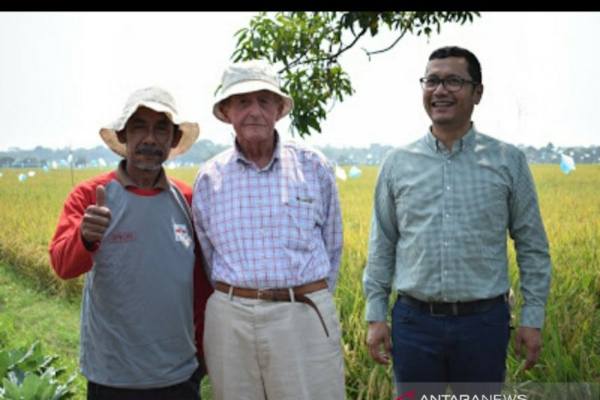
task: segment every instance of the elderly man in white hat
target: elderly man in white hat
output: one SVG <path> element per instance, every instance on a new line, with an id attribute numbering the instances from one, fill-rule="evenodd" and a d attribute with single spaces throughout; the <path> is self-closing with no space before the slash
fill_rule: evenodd
<path id="1" fill-rule="evenodd" d="M 212 290 L 202 267 L 200 250 L 194 239 L 190 210 L 191 188 L 184 183 L 166 176 L 162 165 L 164 161 L 188 150 L 199 136 L 199 125 L 179 119 L 173 97 L 161 88 L 152 87 L 136 91 L 129 98 L 121 116 L 116 122 L 100 130 L 100 135 L 109 148 L 124 158 L 115 171 L 105 173 L 77 185 L 67 199 L 49 250 L 54 271 L 64 280 L 86 275 L 82 301 L 81 330 L 81 369 L 88 381 L 87 399 L 133 400 L 180 399 L 198 400 L 199 385 L 204 369 L 201 349 L 205 302 Z"/>
<path id="2" fill-rule="evenodd" d="M 272 400 L 301 399 L 345 399 L 343 357 L 340 342 L 340 327 L 332 295 L 337 279 L 342 248 L 342 227 L 340 207 L 333 168 L 322 154 L 293 142 L 284 142 L 274 127 L 293 107 L 293 99 L 281 91 L 276 73 L 270 65 L 260 60 L 230 65 L 223 74 L 221 90 L 212 110 L 219 120 L 232 125 L 235 132 L 234 146 L 205 163 L 200 169 L 194 186 L 192 207 L 195 227 L 206 261 L 209 276 L 216 289 L 209 299 L 206 310 L 204 346 L 208 371 L 215 400 L 234 399 Z"/>

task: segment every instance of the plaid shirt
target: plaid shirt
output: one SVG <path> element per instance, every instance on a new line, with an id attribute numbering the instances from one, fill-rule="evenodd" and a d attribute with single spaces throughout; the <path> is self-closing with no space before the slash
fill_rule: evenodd
<path id="1" fill-rule="evenodd" d="M 400 292 L 425 301 L 454 302 L 490 298 L 507 292 L 510 286 L 508 274 L 507 245 L 507 231 L 514 240 L 524 302 L 520 325 L 541 328 L 550 284 L 551 266 L 547 239 L 541 218 L 534 183 L 524 154 L 515 147 L 477 132 L 472 128 L 461 140 L 454 143 L 452 151 L 448 151 L 430 132 L 421 140 L 392 152 L 382 164 L 376 187 L 367 266 L 364 273 L 364 289 L 367 300 L 366 319 L 370 321 L 386 321 L 389 294 L 392 286 Z"/>
<path id="2" fill-rule="evenodd" d="M 276 133 L 276 145 L 272 159 L 268 165 L 261 169 L 244 157 L 236 145 L 206 162 L 200 169 L 194 185 L 192 209 L 195 227 L 206 260 L 208 276 L 214 281 L 221 281 L 237 287 L 258 288 L 279 288 L 295 286 L 326 278 L 330 289 L 334 289 L 339 268 L 342 248 L 342 224 L 338 195 L 333 168 L 322 154 L 292 142 L 282 143 Z"/>

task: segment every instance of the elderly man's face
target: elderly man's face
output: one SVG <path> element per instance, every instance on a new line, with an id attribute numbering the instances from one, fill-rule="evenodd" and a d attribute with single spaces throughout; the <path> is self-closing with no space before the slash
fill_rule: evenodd
<path id="1" fill-rule="evenodd" d="M 272 140 L 274 135 L 275 124 L 280 117 L 283 109 L 283 104 L 282 100 L 278 95 L 266 90 L 231 96 L 222 107 L 222 110 L 229 122 L 233 125 L 238 141 L 243 148 L 245 144 L 254 145 Z"/>
<path id="2" fill-rule="evenodd" d="M 155 171 L 159 169 L 168 156 L 170 149 L 178 144 L 181 137 L 181 131 L 175 131 L 175 126 L 165 113 L 160 113 L 142 106 L 130 117 L 124 130 L 118 132 L 118 137 L 121 142 L 126 144 L 127 152 L 127 161 L 134 167 L 139 170 L 148 171 Z"/>

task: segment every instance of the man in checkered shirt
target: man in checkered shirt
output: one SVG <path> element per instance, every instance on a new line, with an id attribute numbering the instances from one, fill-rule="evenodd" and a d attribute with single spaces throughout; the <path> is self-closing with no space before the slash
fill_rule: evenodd
<path id="1" fill-rule="evenodd" d="M 510 288 L 507 252 L 507 232 L 514 241 L 520 277 L 520 286 L 524 301 L 515 340 L 515 350 L 526 355 L 525 369 L 531 368 L 538 360 L 542 343 L 541 331 L 551 278 L 551 264 L 547 239 L 540 213 L 534 182 L 524 154 L 516 147 L 477 131 L 470 117 L 483 96 L 481 66 L 474 54 L 460 47 L 443 47 L 431 53 L 421 84 L 423 105 L 432 123 L 421 139 L 391 152 L 383 162 L 376 185 L 367 265 L 363 278 L 366 301 L 366 319 L 369 324 L 367 342 L 370 354 L 377 363 L 386 364 L 392 360 L 399 394 L 418 389 L 431 393 L 445 393 L 448 382 L 455 392 L 480 395 L 499 392 L 505 379 L 507 348 L 510 336 L 510 312 L 507 294 Z M 399 295 L 393 308 L 391 333 L 387 321 L 389 296 L 393 288 Z"/>
<path id="2" fill-rule="evenodd" d="M 207 303 L 204 342 L 205 356 L 215 399 L 277 399 L 345 399 L 343 356 L 340 343 L 340 328 L 333 296 L 342 252 L 342 227 L 340 207 L 333 168 L 322 154 L 297 143 L 283 141 L 275 128 L 276 123 L 293 109 L 293 99 L 281 91 L 276 73 L 270 65 L 260 60 L 230 65 L 224 73 L 219 94 L 212 110 L 219 120 L 232 125 L 235 132 L 234 146 L 201 165 L 194 187 L 192 208 L 195 227 L 206 259 L 207 272 L 216 290 Z"/>

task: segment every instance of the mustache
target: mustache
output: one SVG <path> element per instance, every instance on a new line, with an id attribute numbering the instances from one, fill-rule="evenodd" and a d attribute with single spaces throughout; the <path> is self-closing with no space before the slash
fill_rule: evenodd
<path id="1" fill-rule="evenodd" d="M 135 149 L 135 154 L 138 155 L 153 156 L 157 156 L 161 157 L 164 156 L 164 152 L 160 149 L 150 145 L 141 145 Z"/>

